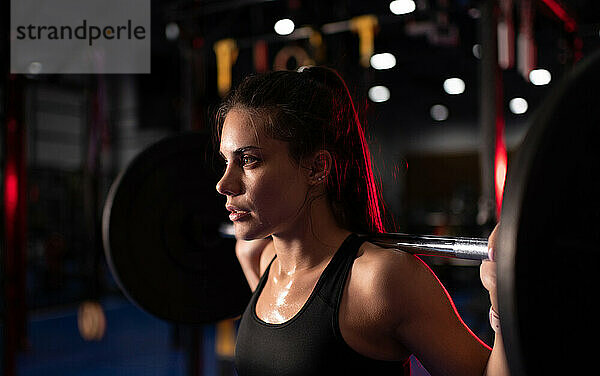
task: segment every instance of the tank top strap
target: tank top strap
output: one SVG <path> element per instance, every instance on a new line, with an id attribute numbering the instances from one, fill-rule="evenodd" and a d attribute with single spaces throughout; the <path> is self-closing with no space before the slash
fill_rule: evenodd
<path id="1" fill-rule="evenodd" d="M 354 233 L 351 233 L 344 241 L 332 259 L 322 276 L 323 281 L 317 293 L 326 301 L 328 305 L 335 309 L 339 303 L 348 273 L 353 263 L 359 248 L 366 239 Z"/>
<path id="2" fill-rule="evenodd" d="M 275 255 L 270 262 L 265 270 L 261 276 L 259 280 L 259 282 L 253 294 L 252 300 L 256 299 L 258 295 L 260 295 L 261 292 L 268 278 L 269 271 L 271 266 L 275 259 L 276 259 L 277 255 Z"/>
<path id="3" fill-rule="evenodd" d="M 336 306 L 342 293 L 344 285 L 348 272 L 361 245 L 366 240 L 352 232 L 342 243 L 326 267 L 319 279 L 315 288 L 315 293 L 320 295 L 333 308 Z M 252 300 L 256 300 L 267 282 L 269 270 L 273 262 L 277 256 L 275 255 L 260 278 L 259 282 L 253 294 Z"/>

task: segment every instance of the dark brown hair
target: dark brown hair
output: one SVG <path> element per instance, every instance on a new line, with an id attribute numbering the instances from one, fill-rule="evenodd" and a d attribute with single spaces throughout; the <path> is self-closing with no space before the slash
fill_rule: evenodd
<path id="1" fill-rule="evenodd" d="M 288 142 L 290 157 L 297 163 L 318 150 L 328 150 L 333 159 L 331 171 L 326 180 L 327 195 L 339 225 L 353 232 L 384 232 L 380 207 L 380 199 L 372 170 L 370 156 L 363 129 L 349 91 L 343 79 L 335 70 L 324 67 L 304 67 L 296 71 L 278 71 L 248 76 L 242 81 L 236 89 L 229 93 L 218 109 L 216 118 L 215 139 L 218 144 L 226 115 L 233 109 L 237 109 L 261 116 L 264 130 L 269 137 Z"/>

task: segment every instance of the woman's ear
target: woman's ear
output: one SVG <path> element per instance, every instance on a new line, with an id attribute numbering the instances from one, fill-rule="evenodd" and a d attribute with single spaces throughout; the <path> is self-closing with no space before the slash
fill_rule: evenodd
<path id="1" fill-rule="evenodd" d="M 315 153 L 309 162 L 309 166 L 310 168 L 308 178 L 311 185 L 319 184 L 325 182 L 330 173 L 333 160 L 331 154 L 326 150 L 320 150 Z"/>

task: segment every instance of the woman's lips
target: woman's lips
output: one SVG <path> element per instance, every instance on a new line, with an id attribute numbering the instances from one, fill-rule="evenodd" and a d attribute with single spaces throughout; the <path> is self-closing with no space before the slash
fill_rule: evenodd
<path id="1" fill-rule="evenodd" d="M 229 218 L 232 221 L 238 221 L 250 215 L 250 212 L 242 211 L 234 211 L 230 213 Z"/>
<path id="2" fill-rule="evenodd" d="M 238 221 L 250 215 L 250 211 L 243 210 L 231 205 L 226 205 L 226 209 L 231 212 L 228 218 L 232 221 Z"/>

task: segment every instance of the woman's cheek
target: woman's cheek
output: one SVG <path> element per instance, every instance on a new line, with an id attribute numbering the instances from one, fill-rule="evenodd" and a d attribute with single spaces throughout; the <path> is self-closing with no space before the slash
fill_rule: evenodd
<path id="1" fill-rule="evenodd" d="M 275 177 L 263 175 L 258 178 L 253 200 L 260 215 L 264 220 L 273 223 L 285 221 L 291 217 L 297 215 L 304 200 L 304 196 L 299 188 L 299 182 L 292 177 L 281 174 Z"/>

